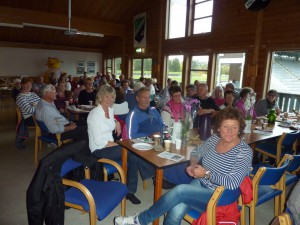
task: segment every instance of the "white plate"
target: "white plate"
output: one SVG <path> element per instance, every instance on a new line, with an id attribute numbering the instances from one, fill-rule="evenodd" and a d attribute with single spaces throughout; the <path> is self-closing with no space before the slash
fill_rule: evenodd
<path id="1" fill-rule="evenodd" d="M 144 151 L 148 150 L 153 149 L 153 145 L 146 143 L 135 143 L 131 146 L 137 149 L 138 150 Z"/>
<path id="2" fill-rule="evenodd" d="M 90 105 L 80 105 L 81 107 L 89 109 L 92 109 L 96 106 Z"/>

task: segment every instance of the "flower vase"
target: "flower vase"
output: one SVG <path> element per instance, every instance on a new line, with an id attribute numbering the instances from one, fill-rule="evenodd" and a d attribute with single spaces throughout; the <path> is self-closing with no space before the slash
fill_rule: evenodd
<path id="1" fill-rule="evenodd" d="M 244 133 L 251 133 L 252 120 L 245 120 L 246 128 L 245 126 Z"/>
<path id="2" fill-rule="evenodd" d="M 189 130 L 187 133 L 182 135 L 182 146 L 186 146 L 188 142 L 189 134 Z"/>
<path id="3" fill-rule="evenodd" d="M 204 114 L 202 115 L 199 116 L 198 124 L 199 122 L 198 128 L 199 136 L 202 141 L 204 141 L 208 139 L 211 135 L 211 114 Z"/>

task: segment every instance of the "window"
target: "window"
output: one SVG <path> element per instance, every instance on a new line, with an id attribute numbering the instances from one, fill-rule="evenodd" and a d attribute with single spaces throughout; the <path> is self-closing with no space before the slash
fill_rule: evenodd
<path id="1" fill-rule="evenodd" d="M 192 56 L 191 66 L 190 71 L 190 84 L 194 84 L 195 80 L 197 80 L 201 82 L 202 83 L 207 83 L 208 65 L 209 60 L 209 56 L 208 55 L 204 55 L 202 56 Z"/>
<path id="2" fill-rule="evenodd" d="M 185 36 L 186 24 L 187 1 L 188 0 L 169 0 L 169 16 L 168 25 L 169 23 L 168 30 L 168 35 L 167 35 L 169 39 L 177 38 Z"/>
<path id="3" fill-rule="evenodd" d="M 217 55 L 216 70 L 215 85 L 221 84 L 224 86 L 226 83 L 231 82 L 235 84 L 236 88 L 241 88 L 242 86 L 243 71 L 245 62 L 245 53 L 221 53 Z"/>
<path id="4" fill-rule="evenodd" d="M 213 9 L 213 0 L 194 0 L 194 13 L 193 30 L 193 34 L 195 34 L 211 32 L 212 21 Z"/>
<path id="5" fill-rule="evenodd" d="M 185 37 L 187 33 L 190 34 L 197 34 L 211 32 L 213 11 L 213 0 L 168 0 L 168 4 L 167 13 L 168 17 L 166 21 L 167 21 L 167 39 L 171 39 L 176 38 Z M 193 2 L 189 8 L 188 6 L 190 5 L 189 2 Z M 186 17 L 187 18 L 191 18 L 191 20 L 187 21 Z M 187 28 L 193 29 L 191 31 L 187 29 Z"/>
<path id="6" fill-rule="evenodd" d="M 277 51 L 272 53 L 272 63 L 271 68 L 270 85 L 270 89 L 274 89 L 281 93 L 285 93 L 294 94 L 300 95 L 300 88 L 299 90 L 300 82 L 300 51 Z"/>
<path id="7" fill-rule="evenodd" d="M 114 58 L 114 68 L 113 72 L 117 75 L 121 75 L 122 73 L 121 66 L 122 62 L 122 58 L 117 57 L 119 58 Z"/>
<path id="8" fill-rule="evenodd" d="M 176 80 L 180 83 L 182 83 L 182 71 L 183 59 L 183 55 L 169 55 L 167 59 L 167 70 L 166 75 L 167 73 L 167 78 L 171 78 L 172 80 Z"/>
<path id="9" fill-rule="evenodd" d="M 132 74 L 133 78 L 137 80 L 138 79 L 141 77 L 147 78 L 151 78 L 152 76 L 152 59 L 150 58 L 146 58 L 144 59 L 133 59 L 133 67 Z"/>
<path id="10" fill-rule="evenodd" d="M 111 74 L 112 70 L 112 59 L 106 59 L 105 62 L 105 71 L 106 73 L 110 72 Z"/>

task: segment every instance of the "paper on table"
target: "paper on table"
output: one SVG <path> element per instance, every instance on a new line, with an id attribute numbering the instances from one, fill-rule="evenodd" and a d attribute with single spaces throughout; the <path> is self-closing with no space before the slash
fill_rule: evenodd
<path id="1" fill-rule="evenodd" d="M 162 158 L 164 158 L 177 162 L 183 159 L 184 157 L 185 156 L 181 156 L 181 155 L 168 152 L 163 152 L 157 155 L 158 156 Z"/>
<path id="2" fill-rule="evenodd" d="M 253 130 L 253 133 L 255 133 L 263 135 L 271 135 L 271 132 L 267 131 L 255 130 Z"/>

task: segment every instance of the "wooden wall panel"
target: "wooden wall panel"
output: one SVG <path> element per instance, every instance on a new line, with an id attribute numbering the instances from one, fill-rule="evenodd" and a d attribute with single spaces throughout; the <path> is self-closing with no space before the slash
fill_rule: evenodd
<path id="1" fill-rule="evenodd" d="M 257 73 L 255 77 L 249 77 L 245 69 L 243 86 L 247 86 L 252 84 L 260 98 L 264 91 L 264 83 L 266 79 L 266 65 L 269 51 L 276 49 L 300 49 L 300 1 L 296 0 L 288 0 L 280 1 L 272 0 L 271 4 L 261 11 L 250 11 L 245 9 L 243 0 L 214 0 L 214 17 L 212 33 L 196 35 L 189 37 L 170 40 L 164 40 L 164 37 L 158 37 L 160 28 L 165 29 L 165 0 L 163 4 L 159 0 L 155 0 L 150 3 L 146 3 L 140 12 L 147 11 L 147 44 L 146 53 L 141 56 L 146 57 L 151 57 L 162 61 L 164 55 L 188 53 L 187 54 L 224 52 L 233 51 L 242 51 L 246 52 L 246 65 L 257 65 Z M 133 48 L 133 24 L 126 24 L 125 46 L 124 54 L 127 60 L 137 56 Z M 160 65 L 160 71 L 156 74 L 162 76 L 163 72 L 163 65 Z M 162 45 L 159 47 L 160 40 L 162 40 Z M 250 83 L 251 78 L 255 81 Z M 163 11 L 163 15 L 159 14 Z"/>

